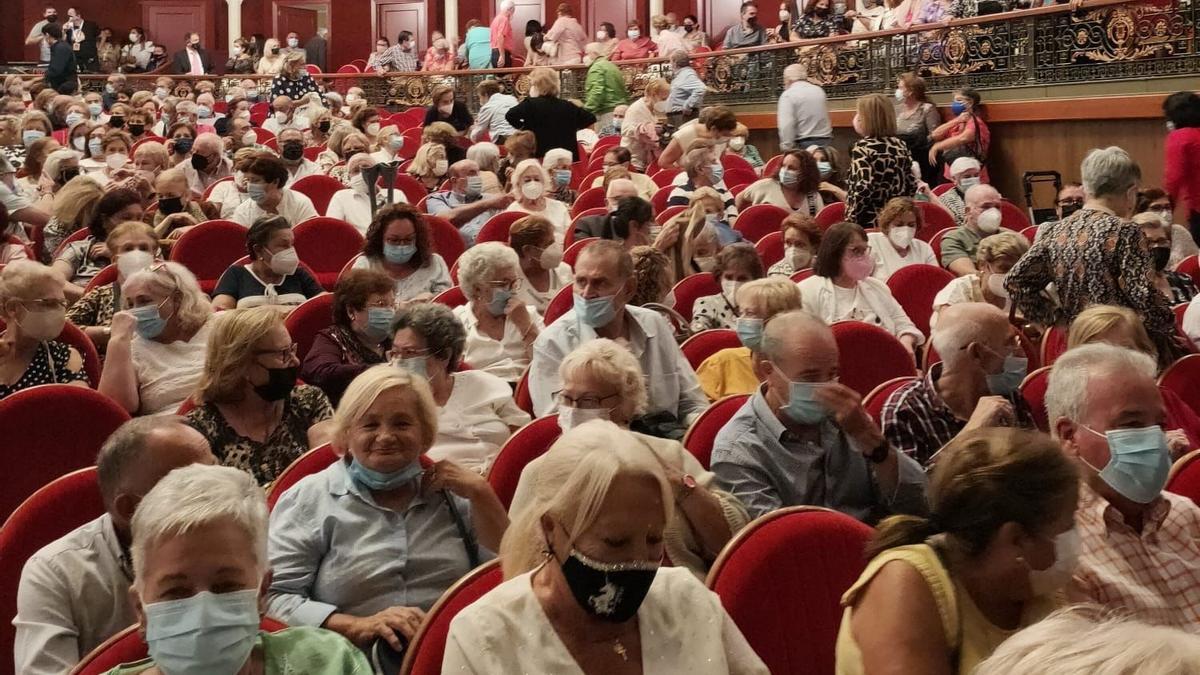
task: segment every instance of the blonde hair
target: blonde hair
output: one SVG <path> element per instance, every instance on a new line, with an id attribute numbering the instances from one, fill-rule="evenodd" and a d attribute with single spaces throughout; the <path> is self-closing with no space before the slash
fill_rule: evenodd
<path id="1" fill-rule="evenodd" d="M 375 149 L 382 149 L 386 146 L 388 138 L 393 135 L 400 135 L 400 129 L 395 125 L 389 125 L 385 126 L 382 126 L 373 139 L 373 144 Z"/>
<path id="2" fill-rule="evenodd" d="M 802 309 L 802 298 L 797 284 L 791 281 L 788 277 L 776 275 L 777 276 L 758 279 L 747 282 L 738 289 L 736 297 L 739 307 L 744 307 L 748 304 L 754 303 L 759 305 L 768 315 L 762 319 L 768 319 L 782 312 Z"/>
<path id="3" fill-rule="evenodd" d="M 169 156 L 164 145 L 156 141 L 147 141 L 140 144 L 133 152 L 133 159 L 135 163 L 139 157 L 151 157 L 159 167 L 160 171 L 168 169 L 169 163 Z"/>
<path id="4" fill-rule="evenodd" d="M 151 253 L 156 255 L 159 248 L 159 241 L 154 229 L 149 225 L 140 221 L 124 221 L 111 228 L 104 242 L 111 252 L 115 252 L 119 240 L 130 237 L 141 236 L 153 242 L 155 251 Z"/>
<path id="5" fill-rule="evenodd" d="M 1018 233 L 1005 230 L 983 238 L 979 243 L 976 256 L 977 263 L 981 264 L 985 263 L 990 264 L 1000 257 L 1006 257 L 1015 262 L 1029 250 L 1030 246 L 1025 237 Z"/>
<path id="6" fill-rule="evenodd" d="M 536 172 L 539 176 L 542 183 L 548 191 L 550 187 L 550 182 L 548 173 L 542 166 L 541 162 L 536 157 L 520 161 L 513 170 L 510 177 L 510 183 L 513 194 L 519 201 L 521 197 L 520 185 L 525 173 Z"/>
<path id="7" fill-rule="evenodd" d="M 538 89 L 539 96 L 552 96 L 557 97 L 560 93 L 560 83 L 558 73 L 553 69 L 546 67 L 537 67 L 532 70 L 529 75 L 530 86 Z"/>
<path id="8" fill-rule="evenodd" d="M 257 354 L 259 341 L 266 336 L 275 328 L 283 325 L 283 318 L 275 308 L 265 306 L 247 309 L 236 309 L 222 312 L 216 321 L 206 347 L 206 357 L 195 397 L 197 404 L 214 403 L 231 403 L 239 401 L 243 395 L 247 369 Z"/>
<path id="9" fill-rule="evenodd" d="M 422 145 L 417 151 L 407 171 L 411 175 L 422 178 L 429 177 L 436 177 L 435 166 L 437 161 L 447 159 L 445 148 L 441 144 L 429 142 Z"/>
<path id="10" fill-rule="evenodd" d="M 198 330 L 202 326 L 212 317 L 212 308 L 208 298 L 201 289 L 193 273 L 181 264 L 174 262 L 166 262 L 153 265 L 149 268 L 130 275 L 121 286 L 122 303 L 125 310 L 133 307 L 129 289 L 136 283 L 144 281 L 152 292 L 167 298 L 176 293 L 180 296 L 178 309 L 175 315 L 184 331 Z"/>
<path id="11" fill-rule="evenodd" d="M 725 207 L 724 202 L 716 189 L 709 187 L 701 187 L 692 191 L 687 209 L 675 217 L 680 226 L 681 235 L 673 248 L 672 260 L 674 271 L 674 281 L 677 282 L 691 273 L 687 268 L 700 239 L 716 239 L 716 233 L 707 225 L 705 209 L 706 203 L 717 205 L 723 214 Z"/>
<path id="12" fill-rule="evenodd" d="M 188 180 L 186 175 L 182 169 L 178 167 L 173 167 L 160 173 L 155 182 L 154 186 L 156 190 L 169 186 L 181 186 L 187 190 L 189 187 Z"/>
<path id="13" fill-rule="evenodd" d="M 368 369 L 356 377 L 347 388 L 333 416 L 333 448 L 342 455 L 349 449 L 348 437 L 352 428 L 374 403 L 381 394 L 394 388 L 400 388 L 411 394 L 422 429 L 421 438 L 422 454 L 432 446 L 437 434 L 437 424 L 438 410 L 428 383 L 423 377 L 416 376 L 406 370 L 387 364 L 379 364 Z"/>
<path id="14" fill-rule="evenodd" d="M 576 372 L 585 373 L 601 381 L 615 385 L 618 389 L 619 404 L 630 417 L 642 414 L 648 406 L 648 396 L 643 371 L 638 361 L 628 349 L 618 343 L 606 338 L 596 338 L 583 343 L 564 357 L 558 371 L 560 382 L 565 383 Z"/>
<path id="15" fill-rule="evenodd" d="M 425 126 L 422 132 L 422 143 L 435 142 L 447 146 L 456 142 L 458 134 L 455 128 L 447 122 L 437 121 Z"/>
<path id="16" fill-rule="evenodd" d="M 70 226 L 70 231 L 74 232 L 92 222 L 95 218 L 98 205 L 104 194 L 104 189 L 94 180 L 85 176 L 78 176 L 65 184 L 55 195 L 53 203 L 53 215 L 59 222 Z"/>
<path id="17" fill-rule="evenodd" d="M 644 94 L 647 98 L 652 96 L 658 99 L 664 99 L 668 97 L 670 92 L 670 82 L 663 78 L 655 78 L 646 84 Z"/>
<path id="18" fill-rule="evenodd" d="M 896 115 L 894 107 L 887 97 L 880 94 L 869 94 L 858 98 L 856 102 L 856 112 L 865 137 L 887 137 L 896 135 Z"/>
<path id="19" fill-rule="evenodd" d="M 1157 359 L 1157 350 L 1147 333 L 1144 323 L 1136 313 L 1127 307 L 1108 305 L 1093 305 L 1081 311 L 1070 324 L 1068 338 L 1068 350 L 1084 345 L 1098 342 L 1101 336 L 1116 328 L 1120 328 L 1130 332 L 1139 351 Z"/>
<path id="20" fill-rule="evenodd" d="M 658 460 L 645 441 L 607 421 L 590 421 L 562 435 L 538 462 L 536 472 L 530 472 L 527 481 L 531 498 L 513 517 L 501 543 L 500 554 L 505 578 L 509 579 L 534 569 L 544 560 L 548 545 L 541 521 L 546 515 L 561 524 L 568 536 L 567 546 L 571 546 L 595 524 L 607 495 L 618 480 L 653 479 L 661 492 L 665 524 L 673 518 L 674 497 Z"/>

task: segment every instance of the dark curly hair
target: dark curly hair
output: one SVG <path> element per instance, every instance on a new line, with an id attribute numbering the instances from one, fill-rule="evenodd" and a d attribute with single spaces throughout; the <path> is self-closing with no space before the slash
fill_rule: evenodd
<path id="1" fill-rule="evenodd" d="M 379 209 L 367 230 L 363 247 L 363 253 L 366 257 L 378 260 L 383 258 L 385 232 L 392 223 L 398 220 L 408 220 L 413 223 L 417 250 L 411 262 L 416 262 L 415 267 L 425 267 L 431 260 L 434 253 L 431 239 L 430 228 L 423 215 L 407 204 L 391 204 Z"/>

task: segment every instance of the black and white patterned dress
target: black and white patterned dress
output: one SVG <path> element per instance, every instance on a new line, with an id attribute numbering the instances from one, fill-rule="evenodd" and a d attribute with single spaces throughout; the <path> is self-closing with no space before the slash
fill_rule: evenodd
<path id="1" fill-rule="evenodd" d="M 27 388 L 47 384 L 63 384 L 81 381 L 87 383 L 87 373 L 81 368 L 75 372 L 68 369 L 72 349 L 69 345 L 55 341 L 47 341 L 41 343 L 25 371 L 17 381 L 10 385 L 0 383 L 0 399 Z"/>
<path id="2" fill-rule="evenodd" d="M 286 96 L 295 101 L 306 94 L 319 91 L 317 86 L 307 71 L 302 71 L 299 77 L 294 79 L 288 77 L 281 73 L 273 78 L 271 84 L 271 97 Z"/>
<path id="3" fill-rule="evenodd" d="M 859 140 L 850 149 L 850 168 L 848 177 L 845 220 L 857 223 L 865 228 L 876 227 L 876 215 L 890 199 L 897 197 L 912 197 L 916 191 L 916 180 L 912 172 L 913 159 L 907 146 L 897 137 L 867 137 Z"/>
<path id="4" fill-rule="evenodd" d="M 713 295 L 697 298 L 693 308 L 693 316 L 690 327 L 693 332 L 698 332 L 703 330 L 720 328 L 735 329 L 738 314 L 736 310 L 721 292 Z"/>

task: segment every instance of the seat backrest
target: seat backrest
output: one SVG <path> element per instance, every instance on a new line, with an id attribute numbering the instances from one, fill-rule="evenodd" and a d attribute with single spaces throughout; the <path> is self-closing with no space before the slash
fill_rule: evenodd
<path id="1" fill-rule="evenodd" d="M 117 280 L 118 274 L 118 267 L 114 264 L 110 264 L 104 268 L 91 279 L 85 287 L 85 294 L 96 288 L 110 284 Z"/>
<path id="2" fill-rule="evenodd" d="M 826 230 L 834 224 L 844 220 L 846 206 L 844 202 L 835 202 L 826 205 L 816 214 L 815 221 L 822 231 Z"/>
<path id="3" fill-rule="evenodd" d="M 793 507 L 777 510 L 750 523 L 729 542 L 710 570 L 707 584 L 721 599 L 723 606 L 771 673 L 833 673 L 835 669 L 835 647 L 843 611 L 839 600 L 865 569 L 865 548 L 873 529 L 842 513 L 814 507 Z"/>
<path id="4" fill-rule="evenodd" d="M 941 264 L 941 243 L 945 236 L 956 229 L 955 227 L 948 227 L 938 232 L 932 237 L 928 241 L 933 251 L 934 256 Z"/>
<path id="5" fill-rule="evenodd" d="M 492 242 L 508 243 L 510 235 L 510 229 L 513 223 L 529 215 L 521 211 L 503 211 L 491 217 L 481 228 L 475 238 L 475 243 Z"/>
<path id="6" fill-rule="evenodd" d="M 303 221 L 294 227 L 295 247 L 300 259 L 316 273 L 336 274 L 352 259 L 361 252 L 364 241 L 362 234 L 352 225 L 342 220 L 324 216 L 320 216 Z M 301 180 L 317 177 L 311 176 Z"/>
<path id="7" fill-rule="evenodd" d="M 687 207 L 682 205 L 677 205 L 668 207 L 657 213 L 655 217 L 655 222 L 661 226 L 665 226 L 668 222 L 679 214 L 685 211 Z"/>
<path id="8" fill-rule="evenodd" d="M 1045 404 L 1045 398 L 1051 366 L 1044 366 L 1028 373 L 1020 385 L 1020 392 L 1023 398 L 1028 405 L 1037 428 L 1044 432 L 1049 432 L 1048 414 Z"/>
<path id="9" fill-rule="evenodd" d="M 719 284 L 711 273 L 696 273 L 688 276 L 676 283 L 672 290 L 672 294 L 675 299 L 674 309 L 687 319 L 691 321 L 694 304 L 698 298 L 721 293 L 721 289 Z"/>
<path id="10" fill-rule="evenodd" d="M 1171 468 L 1165 490 L 1189 498 L 1200 506 L 1200 449 L 1193 450 L 1174 462 Z"/>
<path id="11" fill-rule="evenodd" d="M 571 213 L 572 217 L 576 217 L 584 211 L 589 209 L 598 208 L 603 208 L 605 204 L 605 190 L 601 187 L 588 187 L 580 192 L 571 208 Z"/>
<path id="12" fill-rule="evenodd" d="M 203 194 L 203 200 L 207 202 L 211 194 L 215 189 L 217 185 L 227 182 L 230 182 L 234 180 L 234 176 L 226 176 L 215 181 L 206 188 Z"/>
<path id="13" fill-rule="evenodd" d="M 564 252 L 563 261 L 573 269 L 579 256 L 586 247 L 591 243 L 598 240 L 598 237 L 590 237 L 574 241 Z"/>
<path id="14" fill-rule="evenodd" d="M 1020 231 L 1020 234 L 1027 240 L 1030 245 L 1032 245 L 1036 238 L 1040 226 L 1036 225 L 1032 225 Z"/>
<path id="15" fill-rule="evenodd" d="M 651 176 L 652 181 L 660 188 L 668 187 L 672 186 L 675 178 L 682 170 L 672 169 L 662 169 L 652 174 L 647 170 L 647 174 Z"/>
<path id="16" fill-rule="evenodd" d="M 1051 366 L 1058 357 L 1066 351 L 1068 343 L 1068 332 L 1059 326 L 1050 326 L 1043 334 L 1041 339 L 1040 358 L 1042 366 Z"/>
<path id="17" fill-rule="evenodd" d="M 27 560 L 40 549 L 104 513 L 104 507 L 97 481 L 97 470 L 93 465 L 56 478 L 38 489 L 18 506 L 0 528 L 0 654 L 13 655 L 15 629 L 11 622 L 16 613 L 16 597 L 21 572 Z M 9 657 L 0 672 L 11 672 L 13 661 Z"/>
<path id="18" fill-rule="evenodd" d="M 748 394 L 732 394 L 714 402 L 700 414 L 687 431 L 682 442 L 684 446 L 700 463 L 706 469 L 710 468 L 711 455 L 716 435 L 749 398 Z"/>
<path id="19" fill-rule="evenodd" d="M 543 318 L 544 322 L 547 326 L 565 314 L 573 308 L 573 286 L 564 286 L 555 295 L 548 304 Z M 577 245 L 582 242 L 576 242 Z"/>
<path id="20" fill-rule="evenodd" d="M 4 487 L 0 494 L 0 518 L 6 517 L 27 497 L 53 479 L 75 470 L 93 465 L 101 445 L 119 426 L 130 419 L 128 413 L 111 399 L 91 389 L 65 384 L 48 384 L 21 390 L 0 400 L 0 429 L 6 430 L 3 446 L 6 461 Z"/>
<path id="21" fill-rule="evenodd" d="M 518 408 L 530 415 L 534 416 L 532 397 L 529 386 L 529 369 L 527 368 L 522 374 L 517 383 L 514 389 L 513 399 Z"/>
<path id="22" fill-rule="evenodd" d="M 781 154 L 772 157 L 767 161 L 763 169 L 762 174 L 765 177 L 774 176 L 782 165 L 785 156 Z"/>
<path id="23" fill-rule="evenodd" d="M 1185 274 L 1192 278 L 1194 283 L 1200 284 L 1200 256 L 1193 255 L 1187 257 L 1180 261 L 1175 270 L 1181 274 Z"/>
<path id="24" fill-rule="evenodd" d="M 121 665 L 146 659 L 149 655 L 148 647 L 142 637 L 140 627 L 135 625 L 123 630 L 110 638 L 84 657 L 71 672 L 72 675 L 103 675 Z M 260 621 L 259 628 L 264 631 L 275 632 L 285 629 L 287 625 L 273 618 L 265 616 Z"/>
<path id="25" fill-rule="evenodd" d="M 939 205 L 927 202 L 915 202 L 922 213 L 923 225 L 914 237 L 927 241 L 941 231 L 948 228 L 953 228 L 957 226 L 953 216 Z"/>
<path id="26" fill-rule="evenodd" d="M 724 173 L 723 180 L 728 189 L 732 192 L 734 188 L 751 184 L 758 179 L 757 173 L 752 169 L 736 168 L 727 168 Z M 723 156 L 729 156 L 728 154 Z"/>
<path id="27" fill-rule="evenodd" d="M 768 269 L 773 265 L 781 261 L 785 253 L 784 239 L 782 232 L 777 231 L 766 234 L 755 243 L 755 247 L 763 264 L 764 269 Z"/>
<path id="28" fill-rule="evenodd" d="M 309 299 L 293 309 L 285 319 L 285 326 L 297 347 L 297 357 L 303 361 L 311 347 L 317 333 L 332 325 L 333 321 L 332 311 L 334 298 L 333 294 L 325 293 Z"/>
<path id="29" fill-rule="evenodd" d="M 1159 386 L 1172 391 L 1194 410 L 1200 410 L 1200 354 L 1189 354 L 1177 360 L 1165 369 L 1159 378 Z"/>
<path id="30" fill-rule="evenodd" d="M 400 675 L 441 675 L 442 664 L 451 621 L 462 610 L 476 601 L 503 582 L 503 574 L 500 564 L 500 559 L 496 558 L 478 567 L 459 580 L 446 591 L 432 607 L 408 646 L 400 671 Z"/>
<path id="31" fill-rule="evenodd" d="M 773 233 L 779 234 L 780 224 L 788 216 L 788 211 L 772 204 L 757 204 L 747 208 L 739 214 L 733 226 L 736 231 L 740 232 L 747 241 L 756 242 Z"/>
<path id="32" fill-rule="evenodd" d="M 335 193 L 347 187 L 335 178 L 322 174 L 313 174 L 315 175 L 304 176 L 291 185 L 291 189 L 307 196 L 311 201 L 316 211 L 323 216 L 327 211 L 328 206 Z"/>
<path id="33" fill-rule="evenodd" d="M 795 272 L 790 276 L 790 280 L 797 284 L 802 281 L 814 275 L 816 271 L 810 267 Z"/>
<path id="34" fill-rule="evenodd" d="M 275 134 L 269 130 L 265 129 L 260 125 L 252 127 L 257 137 L 257 141 L 259 144 L 266 145 L 268 141 L 275 141 Z M 266 112 L 264 112 L 263 114 L 265 119 Z M 252 109 L 252 115 L 255 114 Z"/>
<path id="35" fill-rule="evenodd" d="M 893 273 L 886 282 L 894 297 L 923 335 L 930 335 L 930 321 L 933 311 L 932 306 L 934 298 L 949 283 L 954 280 L 954 275 L 941 267 L 925 264 L 905 265 Z"/>
<path id="36" fill-rule="evenodd" d="M 659 188 L 652 197 L 651 202 L 654 214 L 660 213 L 667 207 L 667 203 L 674 188 L 672 185 L 669 184 L 664 187 Z"/>
<path id="37" fill-rule="evenodd" d="M 831 326 L 839 351 L 839 381 L 864 396 L 880 384 L 896 377 L 917 375 L 913 360 L 901 342 L 889 332 L 875 325 L 857 321 L 838 321 Z M 865 354 L 872 355 L 869 359 L 861 357 Z"/>
<path id="38" fill-rule="evenodd" d="M 185 266 L 195 275 L 206 293 L 211 293 L 217 281 L 229 266 L 233 264 L 246 253 L 246 240 L 247 228 L 233 221 L 225 220 L 210 220 L 199 224 L 181 235 L 172 247 L 168 258 Z"/>
<path id="39" fill-rule="evenodd" d="M 441 292 L 431 300 L 432 302 L 454 308 L 461 306 L 466 305 L 468 301 L 461 287 L 456 285 L 449 288 Z"/>
<path id="40" fill-rule="evenodd" d="M 933 194 L 938 197 L 939 197 L 955 187 L 955 183 L 942 183 L 932 189 Z"/>
<path id="41" fill-rule="evenodd" d="M 1001 226 L 1012 231 L 1020 232 L 1031 226 L 1032 224 L 1025 210 L 1007 199 L 1001 201 L 1000 209 L 1002 216 Z"/>
<path id="42" fill-rule="evenodd" d="M 295 460 L 279 474 L 267 491 L 267 501 L 268 509 L 273 509 L 281 495 L 288 489 L 305 477 L 319 472 L 327 468 L 337 460 L 338 456 L 330 444 L 326 443 L 306 452 Z"/>
<path id="43" fill-rule="evenodd" d="M 881 424 L 882 409 L 887 400 L 896 390 L 914 380 L 916 378 L 909 376 L 902 376 L 885 381 L 878 385 L 865 396 L 862 401 L 863 407 L 877 424 Z"/>
<path id="44" fill-rule="evenodd" d="M 544 454 L 562 433 L 556 413 L 535 419 L 514 433 L 502 446 L 490 468 L 487 477 L 488 482 L 506 510 L 510 508 L 522 471 L 530 462 Z"/>
<path id="45" fill-rule="evenodd" d="M 98 387 L 101 373 L 101 364 L 98 351 L 91 339 L 83 331 L 68 320 L 56 340 L 74 348 L 79 352 L 83 362 L 84 370 L 88 377 L 89 384 L 93 389 Z"/>
<path id="46" fill-rule="evenodd" d="M 723 349 L 742 347 L 736 331 L 728 329 L 710 329 L 701 331 L 688 337 L 680 346 L 681 351 L 693 369 L 697 369 L 704 360 Z"/>
<path id="47" fill-rule="evenodd" d="M 447 219 L 441 216 L 423 215 L 424 220 L 428 224 L 434 249 L 444 260 L 447 266 L 453 265 L 467 248 L 459 230 Z"/>
<path id="48" fill-rule="evenodd" d="M 91 233 L 89 228 L 84 227 L 73 232 L 61 241 L 52 254 L 52 258 L 57 259 L 69 244 L 86 239 Z"/>

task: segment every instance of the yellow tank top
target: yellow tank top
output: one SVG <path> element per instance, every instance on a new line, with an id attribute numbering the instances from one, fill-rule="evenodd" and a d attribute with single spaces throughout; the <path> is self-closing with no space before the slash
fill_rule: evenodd
<path id="1" fill-rule="evenodd" d="M 842 603 L 845 608 L 836 645 L 836 675 L 864 675 L 861 652 L 852 635 L 851 622 L 853 607 L 862 591 L 884 565 L 897 560 L 910 565 L 920 573 L 929 586 L 938 608 L 946 641 L 950 648 L 948 658 L 956 660 L 956 673 L 968 675 L 1006 639 L 1017 631 L 1003 629 L 991 623 L 975 605 L 966 590 L 953 580 L 934 548 L 926 543 L 891 549 L 875 557 L 868 565 L 858 580 L 843 596 Z M 1026 605 L 1020 627 L 1031 625 L 1053 611 L 1058 603 L 1055 598 L 1037 598 Z"/>

